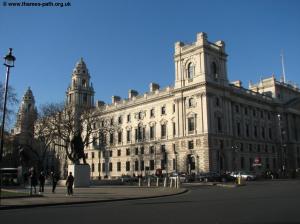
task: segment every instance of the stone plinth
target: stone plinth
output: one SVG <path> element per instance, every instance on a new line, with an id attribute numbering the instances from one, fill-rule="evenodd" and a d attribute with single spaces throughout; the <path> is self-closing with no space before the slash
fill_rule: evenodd
<path id="1" fill-rule="evenodd" d="M 71 171 L 74 177 L 74 187 L 89 187 L 90 185 L 90 166 L 87 164 L 77 164 L 73 165 L 68 165 L 68 175 Z"/>

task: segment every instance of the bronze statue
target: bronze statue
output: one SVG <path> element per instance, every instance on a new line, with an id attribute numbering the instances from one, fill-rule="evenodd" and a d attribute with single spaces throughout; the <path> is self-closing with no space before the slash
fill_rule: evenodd
<path id="1" fill-rule="evenodd" d="M 86 164 L 86 161 L 84 153 L 84 145 L 81 136 L 80 132 L 76 132 L 76 133 L 71 141 L 71 147 L 74 160 L 75 164 L 79 164 L 81 162 L 79 161 L 82 157 L 83 160 L 83 163 Z"/>

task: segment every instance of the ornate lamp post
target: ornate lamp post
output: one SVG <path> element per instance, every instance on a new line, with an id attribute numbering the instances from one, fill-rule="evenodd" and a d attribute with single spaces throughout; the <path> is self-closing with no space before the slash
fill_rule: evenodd
<path id="1" fill-rule="evenodd" d="M 3 113 L 2 118 L 1 135 L 0 154 L 0 163 L 2 160 L 3 153 L 4 139 L 4 132 L 6 109 L 7 100 L 8 84 L 9 80 L 10 68 L 14 67 L 14 63 L 16 59 L 12 54 L 12 48 L 9 48 L 9 52 L 4 58 L 4 64 L 6 67 L 6 74 L 5 89 L 4 94 Z M 2 185 L 2 171 L 0 174 L 0 199 L 1 201 Z"/>
<path id="2" fill-rule="evenodd" d="M 286 167 L 285 160 L 285 145 L 283 143 L 283 138 L 284 130 L 283 132 L 281 124 L 282 122 L 282 118 L 281 114 L 277 114 L 279 125 L 280 142 L 281 156 L 281 169 L 284 174 L 285 172 Z"/>
<path id="3" fill-rule="evenodd" d="M 232 146 L 232 149 L 234 153 L 234 162 L 235 170 L 233 171 L 237 171 L 238 166 L 237 161 L 237 155 L 239 151 L 239 149 L 238 144 L 237 146 L 236 144 Z"/>

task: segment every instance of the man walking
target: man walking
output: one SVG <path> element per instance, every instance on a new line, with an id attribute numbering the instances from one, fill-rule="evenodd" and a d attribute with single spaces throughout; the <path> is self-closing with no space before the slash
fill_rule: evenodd
<path id="1" fill-rule="evenodd" d="M 67 195 L 73 195 L 73 188 L 74 178 L 71 171 L 70 173 L 69 171 L 69 174 L 66 181 L 67 191 Z"/>
<path id="2" fill-rule="evenodd" d="M 51 171 L 52 185 L 52 193 L 55 193 L 56 186 L 58 181 L 58 175 L 56 173 L 52 172 Z"/>
<path id="3" fill-rule="evenodd" d="M 31 196 L 33 192 L 32 192 L 34 188 L 34 192 L 36 195 L 36 193 L 37 177 L 36 172 L 34 168 L 35 167 L 32 167 L 30 173 L 30 194 Z"/>
<path id="4" fill-rule="evenodd" d="M 40 183 L 39 188 L 39 192 L 40 194 L 44 192 L 45 179 L 45 175 L 43 171 L 40 173 L 39 180 L 39 185 Z"/>

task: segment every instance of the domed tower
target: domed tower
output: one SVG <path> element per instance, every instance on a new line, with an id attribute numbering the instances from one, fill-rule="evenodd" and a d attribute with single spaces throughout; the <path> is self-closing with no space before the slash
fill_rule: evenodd
<path id="1" fill-rule="evenodd" d="M 94 106 L 94 90 L 91 82 L 91 85 L 90 82 L 90 77 L 89 72 L 85 63 L 82 57 L 77 63 L 73 71 L 71 84 L 68 88 L 66 94 L 66 105 L 70 106 L 74 106 L 76 108 L 89 108 Z"/>
<path id="2" fill-rule="evenodd" d="M 23 97 L 17 116 L 17 122 L 16 122 L 14 134 L 28 134 L 33 137 L 34 129 L 34 123 L 37 118 L 37 111 L 35 107 L 35 100 L 32 92 L 30 88 L 29 86 Z"/>

